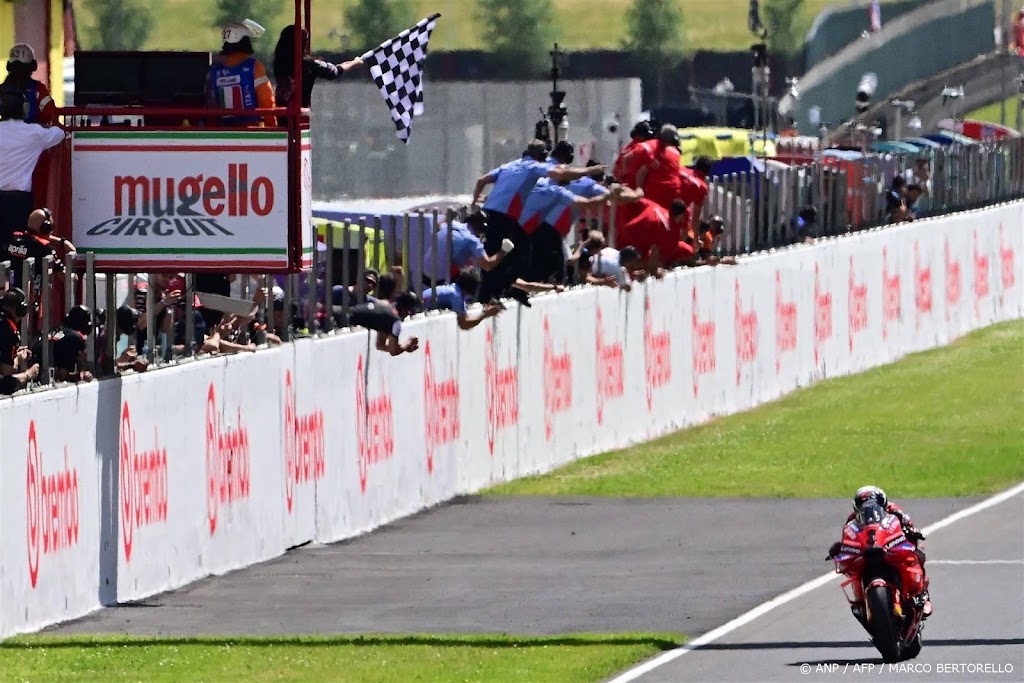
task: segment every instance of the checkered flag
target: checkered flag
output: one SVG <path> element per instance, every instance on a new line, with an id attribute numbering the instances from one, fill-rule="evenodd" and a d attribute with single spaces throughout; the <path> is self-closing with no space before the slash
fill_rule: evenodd
<path id="1" fill-rule="evenodd" d="M 390 109 L 391 117 L 396 126 L 398 138 L 407 144 L 411 131 L 413 118 L 423 113 L 423 68 L 430 36 L 440 15 L 436 13 L 363 55 L 362 59 L 369 66 L 371 75 Z"/>

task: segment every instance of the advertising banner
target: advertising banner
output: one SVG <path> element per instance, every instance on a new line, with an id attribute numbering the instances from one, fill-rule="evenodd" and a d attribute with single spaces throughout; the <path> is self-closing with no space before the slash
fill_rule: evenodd
<path id="1" fill-rule="evenodd" d="M 272 131 L 211 131 L 191 132 L 113 130 L 73 132 L 72 141 L 73 241 L 80 252 L 96 252 L 98 268 L 120 267 L 140 270 L 172 267 L 179 270 L 232 269 L 238 272 L 261 272 L 288 268 L 288 194 L 287 133 Z M 309 232 L 311 202 L 306 202 L 304 234 Z M 310 249 L 308 236 L 302 246 Z"/>
<path id="2" fill-rule="evenodd" d="M 685 270 L 634 285 L 630 292 L 594 286 L 533 299 L 531 308 L 516 306 L 470 330 L 459 330 L 454 315 L 433 313 L 405 322 L 401 339 L 419 338 L 419 350 L 394 356 L 376 350 L 376 334 L 356 329 L 247 354 L 191 362 L 117 379 L 0 400 L 0 437 L 5 445 L 0 471 L 0 637 L 81 616 L 103 604 L 140 599 L 209 576 L 263 561 L 310 541 L 329 543 L 353 537 L 417 511 L 511 479 L 549 470 L 570 460 L 618 448 L 760 404 L 815 381 L 876 367 L 998 321 L 1024 316 L 1024 202 L 744 257 L 739 265 Z"/>

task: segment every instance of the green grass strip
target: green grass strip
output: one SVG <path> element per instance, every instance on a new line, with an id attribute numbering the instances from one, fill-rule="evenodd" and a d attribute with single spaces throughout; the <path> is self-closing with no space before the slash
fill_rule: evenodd
<path id="1" fill-rule="evenodd" d="M 528 637 L 499 634 L 477 635 L 394 635 L 195 638 L 184 639 L 111 636 L 65 638 L 44 636 L 19 637 L 0 644 L 0 681 L 63 683 L 142 681 L 158 683 L 189 681 L 262 683 L 267 682 L 320 682 L 401 683 L 416 681 L 592 683 L 603 679 L 659 652 L 679 646 L 684 638 L 675 634 L 623 634 Z"/>
<path id="2" fill-rule="evenodd" d="M 580 460 L 547 475 L 518 480 L 493 489 L 488 493 L 506 495 L 839 497 L 850 495 L 858 486 L 870 483 L 884 487 L 893 498 L 979 495 L 1002 490 L 1024 479 L 1024 321 L 1018 320 L 990 327 L 962 338 L 947 347 L 912 355 L 898 362 L 857 375 L 822 382 L 745 413 L 729 416 L 632 448 Z"/>

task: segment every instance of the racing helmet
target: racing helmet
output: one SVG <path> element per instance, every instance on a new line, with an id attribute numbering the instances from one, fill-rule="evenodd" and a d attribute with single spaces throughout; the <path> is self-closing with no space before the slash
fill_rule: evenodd
<path id="1" fill-rule="evenodd" d="M 884 491 L 876 486 L 870 485 L 858 488 L 853 500 L 853 507 L 854 511 L 859 512 L 864 504 L 868 501 L 874 501 L 884 510 L 887 506 L 887 497 Z"/>
<path id="2" fill-rule="evenodd" d="M 223 42 L 227 44 L 235 44 L 239 43 L 246 38 L 256 39 L 263 35 L 266 30 L 260 24 L 250 19 L 245 19 L 244 21 L 231 23 L 223 27 L 222 32 Z"/>

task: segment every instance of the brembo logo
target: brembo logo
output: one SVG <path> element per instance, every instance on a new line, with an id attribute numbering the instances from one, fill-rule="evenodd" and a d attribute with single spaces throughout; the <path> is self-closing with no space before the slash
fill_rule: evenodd
<path id="1" fill-rule="evenodd" d="M 776 369 L 777 375 L 781 370 L 782 357 L 786 353 L 795 351 L 797 346 L 797 305 L 792 301 L 785 301 L 783 297 L 781 272 L 777 271 L 776 276 L 775 318 L 776 336 Z"/>
<path id="2" fill-rule="evenodd" d="M 284 419 L 284 440 L 286 502 L 288 514 L 293 512 L 296 485 L 322 479 L 325 473 L 325 441 L 323 412 L 318 410 L 306 415 L 298 415 L 296 397 L 291 369 L 287 369 L 285 374 Z"/>
<path id="3" fill-rule="evenodd" d="M 882 284 L 882 294 L 883 324 L 882 331 L 883 339 L 887 339 L 889 324 L 893 322 L 898 322 L 901 315 L 901 278 L 898 272 L 890 273 L 888 267 L 887 248 L 883 247 Z"/>
<path id="4" fill-rule="evenodd" d="M 980 315 L 980 304 L 982 300 L 989 296 L 990 291 L 989 274 L 990 265 L 989 258 L 986 254 L 979 252 L 977 248 L 977 232 L 975 231 L 973 236 L 972 243 L 974 270 L 974 293 L 975 297 L 974 306 L 976 315 Z"/>
<path id="5" fill-rule="evenodd" d="M 237 422 L 234 428 L 225 425 L 219 409 L 214 386 L 211 382 L 208 392 L 206 416 L 206 454 L 208 519 L 210 536 L 215 534 L 220 511 L 224 507 L 250 498 L 251 455 L 248 431 L 243 424 L 241 407 L 237 409 Z"/>
<path id="6" fill-rule="evenodd" d="M 672 372 L 671 337 L 668 330 L 656 332 L 651 311 L 650 298 L 645 298 L 644 309 L 644 339 L 646 382 L 646 395 L 648 410 L 653 410 L 653 395 L 654 391 L 668 384 L 671 380 Z"/>
<path id="7" fill-rule="evenodd" d="M 145 176 L 114 176 L 112 189 L 115 216 L 87 230 L 88 235 L 163 237 L 179 235 L 187 237 L 233 235 L 222 223 L 225 218 L 267 217 L 275 208 L 275 187 L 268 177 L 258 176 L 249 181 L 249 164 L 230 163 L 222 175 L 205 176 L 201 174 L 182 178 Z"/>
<path id="8" fill-rule="evenodd" d="M 597 385 L 597 416 L 598 424 L 603 424 L 604 408 L 609 400 L 623 396 L 624 392 L 624 357 L 622 344 L 618 342 L 613 344 L 605 344 L 603 325 L 603 315 L 599 305 L 596 316 L 596 330 L 595 341 Z"/>
<path id="9" fill-rule="evenodd" d="M 699 317 L 699 309 L 697 293 L 695 286 L 692 291 L 692 332 L 693 354 L 693 394 L 696 398 L 699 393 L 699 376 L 715 374 L 716 369 L 716 326 L 713 319 L 702 321 Z"/>
<path id="10" fill-rule="evenodd" d="M 450 377 L 445 380 L 435 381 L 430 341 L 426 341 L 425 350 L 424 396 L 425 402 L 427 467 L 429 474 L 434 470 L 434 451 L 438 447 L 455 442 L 460 437 L 460 388 L 454 364 L 449 367 Z"/>
<path id="11" fill-rule="evenodd" d="M 549 442 L 553 435 L 553 424 L 555 415 L 566 412 L 571 408 L 573 401 L 572 368 L 572 361 L 570 353 L 556 354 L 553 347 L 548 318 L 545 314 L 543 326 L 544 341 L 543 360 L 544 405 L 545 437 Z"/>
<path id="12" fill-rule="evenodd" d="M 821 346 L 833 336 L 833 310 L 832 293 L 821 286 L 819 266 L 816 262 L 815 267 L 814 296 L 814 335 L 815 342 L 814 349 L 815 365 L 821 364 Z"/>
<path id="13" fill-rule="evenodd" d="M 361 354 L 358 359 L 356 381 L 356 418 L 357 438 L 359 451 L 358 464 L 361 492 L 366 493 L 370 466 L 392 459 L 394 455 L 394 427 L 392 401 L 386 386 L 382 383 L 381 393 L 377 396 L 369 396 L 368 380 L 364 374 L 364 358 Z"/>
<path id="14" fill-rule="evenodd" d="M 159 436 L 155 425 L 151 450 L 138 450 L 137 435 L 132 425 L 129 403 L 124 401 L 121 414 L 119 458 L 119 483 L 120 517 L 123 547 L 126 562 L 130 563 L 132 558 L 136 531 L 147 526 L 164 523 L 168 517 L 168 465 L 167 450 L 159 447 Z"/>
<path id="15" fill-rule="evenodd" d="M 79 483 L 77 470 L 69 467 L 67 445 L 64 450 L 63 468 L 47 475 L 43 468 L 43 456 L 38 447 L 36 427 L 33 419 L 29 424 L 27 454 L 26 498 L 28 554 L 27 558 L 31 587 L 35 588 L 38 582 L 41 556 L 57 554 L 65 549 L 77 545 L 79 536 Z"/>
<path id="16" fill-rule="evenodd" d="M 748 312 L 743 310 L 739 278 L 735 282 L 735 289 L 734 320 L 736 332 L 736 385 L 740 385 L 743 365 L 753 363 L 758 356 L 758 316 L 753 304 Z"/>
<path id="17" fill-rule="evenodd" d="M 863 283 L 857 283 L 855 273 L 853 258 L 851 255 L 850 260 L 848 300 L 848 332 L 849 351 L 853 351 L 856 334 L 867 328 L 868 323 L 867 300 L 867 286 Z"/>
<path id="18" fill-rule="evenodd" d="M 519 392 L 517 367 L 511 360 L 507 367 L 499 367 L 492 329 L 486 329 L 485 368 L 487 421 L 487 434 L 489 450 L 493 457 L 496 433 L 518 423 Z"/>
<path id="19" fill-rule="evenodd" d="M 919 328 L 922 315 L 932 313 L 932 279 L 930 266 L 921 266 L 919 243 L 915 241 L 914 250 L 915 305 L 916 312 L 915 327 Z"/>
<path id="20" fill-rule="evenodd" d="M 952 257 L 948 237 L 944 246 L 944 260 L 946 275 L 945 300 L 946 306 L 945 317 L 947 322 L 951 319 L 952 313 L 952 309 L 960 303 L 962 293 L 961 270 L 961 263 Z"/>

